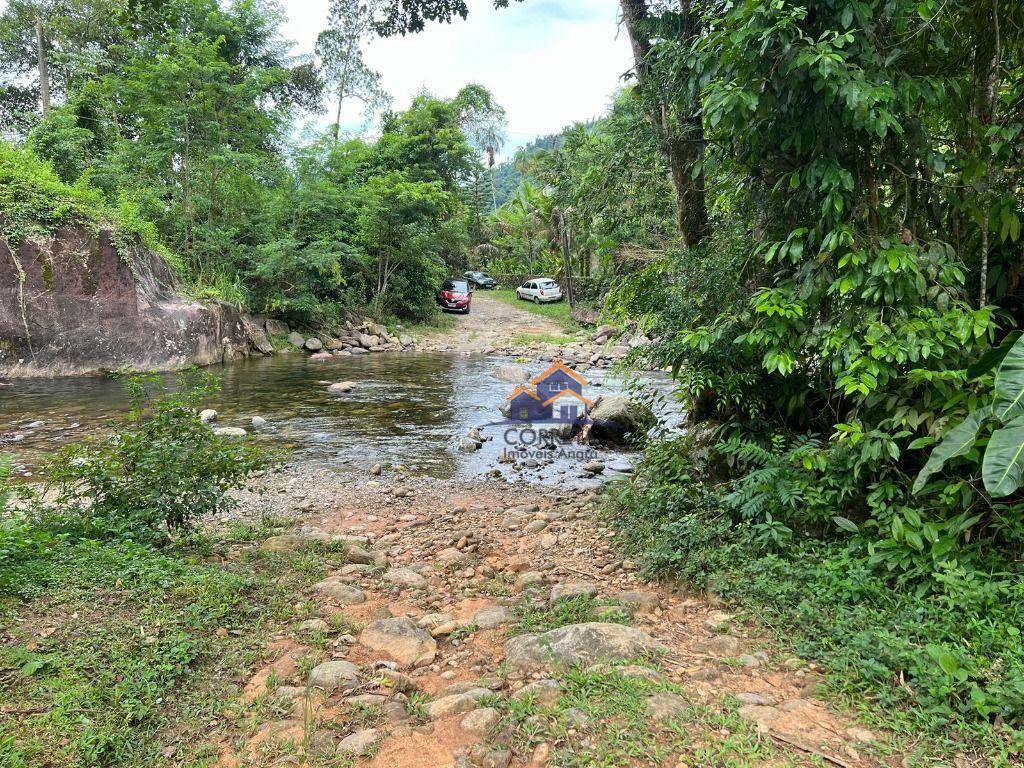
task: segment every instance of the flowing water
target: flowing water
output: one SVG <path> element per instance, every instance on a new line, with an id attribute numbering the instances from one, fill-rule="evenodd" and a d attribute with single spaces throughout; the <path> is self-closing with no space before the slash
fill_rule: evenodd
<path id="1" fill-rule="evenodd" d="M 480 451 L 468 454 L 457 451 L 457 440 L 471 428 L 502 420 L 498 408 L 514 386 L 494 375 L 510 361 L 494 357 L 428 353 L 383 353 L 315 362 L 295 354 L 245 360 L 209 370 L 219 378 L 222 391 L 202 405 L 219 411 L 218 426 L 242 426 L 257 438 L 290 448 L 290 459 L 316 471 L 367 470 L 375 464 L 404 465 L 411 471 L 442 478 L 469 479 L 499 467 L 506 476 L 523 476 L 496 461 L 506 446 L 503 427 L 483 427 L 483 435 L 492 437 Z M 0 388 L 0 453 L 12 456 L 16 472 L 28 477 L 64 443 L 85 439 L 106 431 L 128 411 L 122 382 L 99 376 L 15 381 Z M 527 472 L 531 480 L 583 483 L 580 456 L 564 456 Z M 587 374 L 592 384 L 585 393 L 591 397 L 621 390 L 621 384 L 597 371 Z M 619 469 L 628 467 L 629 452 L 598 451 L 598 458 Z M 330 396 L 322 381 L 354 381 L 358 385 L 350 394 Z M 250 420 L 257 415 L 267 419 L 267 426 L 253 431 Z M 522 367 L 532 375 L 542 371 L 543 363 Z M 668 383 L 654 379 L 654 386 L 664 392 Z M 580 452 L 580 446 L 564 446 L 569 451 Z"/>

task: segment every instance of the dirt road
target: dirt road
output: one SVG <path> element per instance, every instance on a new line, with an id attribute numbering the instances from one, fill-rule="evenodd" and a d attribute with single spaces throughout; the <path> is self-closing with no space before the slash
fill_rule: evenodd
<path id="1" fill-rule="evenodd" d="M 498 299 L 482 290 L 474 292 L 469 316 L 454 314 L 455 326 L 426 334 L 420 346 L 425 349 L 448 350 L 471 352 L 487 351 L 496 347 L 509 345 L 518 334 L 560 334 L 564 330 L 555 322 L 531 312 L 525 306 L 521 308 Z"/>

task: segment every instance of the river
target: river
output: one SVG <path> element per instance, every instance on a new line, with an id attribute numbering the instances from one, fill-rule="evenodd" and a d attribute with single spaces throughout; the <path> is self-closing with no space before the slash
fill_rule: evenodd
<path id="1" fill-rule="evenodd" d="M 483 434 L 492 438 L 477 453 L 459 453 L 456 442 L 472 428 L 500 420 L 499 406 L 515 386 L 494 374 L 510 360 L 482 355 L 423 353 L 381 353 L 316 362 L 296 354 L 244 360 L 209 369 L 220 380 L 221 392 L 202 405 L 219 411 L 218 426 L 243 426 L 257 439 L 290 449 L 289 459 L 314 471 L 366 471 L 376 464 L 406 466 L 411 472 L 456 480 L 477 477 L 498 468 L 506 478 L 585 486 L 594 483 L 581 472 L 579 457 L 563 456 L 539 467 L 515 469 L 496 461 L 506 446 L 503 427 L 484 427 Z M 53 379 L 15 380 L 0 389 L 0 452 L 12 458 L 16 475 L 31 479 L 49 456 L 66 443 L 96 437 L 124 417 L 128 407 L 122 381 L 97 376 Z M 588 397 L 621 391 L 623 383 L 601 371 L 591 371 Z M 612 468 L 627 470 L 631 458 L 630 451 L 598 450 L 598 457 Z M 332 397 L 320 381 L 356 381 L 354 392 Z M 668 390 L 668 382 L 655 376 L 648 383 L 662 395 Z M 669 421 L 677 420 L 672 408 L 661 402 L 658 415 Z M 267 426 L 253 431 L 250 420 L 257 415 L 267 419 Z M 532 376 L 544 369 L 544 363 L 520 366 Z"/>

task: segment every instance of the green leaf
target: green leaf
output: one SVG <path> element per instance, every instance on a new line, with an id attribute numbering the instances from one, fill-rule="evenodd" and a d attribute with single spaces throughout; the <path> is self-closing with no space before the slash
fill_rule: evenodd
<path id="1" fill-rule="evenodd" d="M 1024 415 L 1021 415 L 994 432 L 987 447 L 982 468 L 982 476 L 986 490 L 995 497 L 1002 497 L 1014 493 L 1021 485 L 1024 472 Z"/>
<path id="2" fill-rule="evenodd" d="M 834 516 L 833 520 L 840 529 L 852 533 L 858 533 L 859 531 L 857 524 L 847 518 L 840 516 Z"/>
<path id="3" fill-rule="evenodd" d="M 982 422 L 991 415 L 992 409 L 989 405 L 972 412 L 958 425 L 950 430 L 932 452 L 928 460 L 918 475 L 911 491 L 916 494 L 925 486 L 931 476 L 940 470 L 949 459 L 964 455 L 972 448 L 977 438 Z"/>
<path id="4" fill-rule="evenodd" d="M 967 375 L 969 379 L 977 378 L 983 375 L 1002 362 L 1018 339 L 1022 336 L 1022 332 L 1018 330 L 1009 334 L 999 346 L 990 349 L 981 356 L 983 357 L 967 368 Z"/>
<path id="5" fill-rule="evenodd" d="M 1005 423 L 1024 413 L 1024 336 L 1016 340 L 1005 357 L 996 374 L 995 381 L 995 397 L 994 408 L 996 416 Z"/>

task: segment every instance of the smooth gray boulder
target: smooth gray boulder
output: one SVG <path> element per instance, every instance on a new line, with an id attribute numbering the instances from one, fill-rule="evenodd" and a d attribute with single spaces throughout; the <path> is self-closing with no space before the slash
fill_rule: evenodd
<path id="1" fill-rule="evenodd" d="M 359 668 L 350 662 L 338 660 L 323 663 L 313 668 L 309 674 L 309 683 L 311 687 L 321 688 L 330 693 L 336 690 L 349 691 L 359 686 Z"/>
<path id="2" fill-rule="evenodd" d="M 583 440 L 595 439 L 620 444 L 624 443 L 629 435 L 642 436 L 657 422 L 649 406 L 624 396 L 601 397 L 589 415 L 592 422 L 584 427 Z"/>
<path id="3" fill-rule="evenodd" d="M 432 663 L 436 657 L 437 645 L 433 637 L 425 631 L 417 627 L 410 619 L 402 617 L 379 620 L 368 625 L 360 635 L 359 642 L 366 648 L 386 654 L 403 667 L 419 667 Z"/>
<path id="4" fill-rule="evenodd" d="M 314 585 L 314 589 L 342 605 L 352 605 L 364 603 L 366 599 L 365 593 L 360 589 L 347 583 L 339 577 L 329 577 Z"/>
<path id="5" fill-rule="evenodd" d="M 662 650 L 663 646 L 641 630 L 631 627 L 609 623 L 594 622 L 561 627 L 539 635 L 524 635 L 510 639 L 505 646 L 507 664 L 515 672 L 535 672 L 553 666 L 573 666 L 589 664 L 600 661 L 629 660 Z"/>

